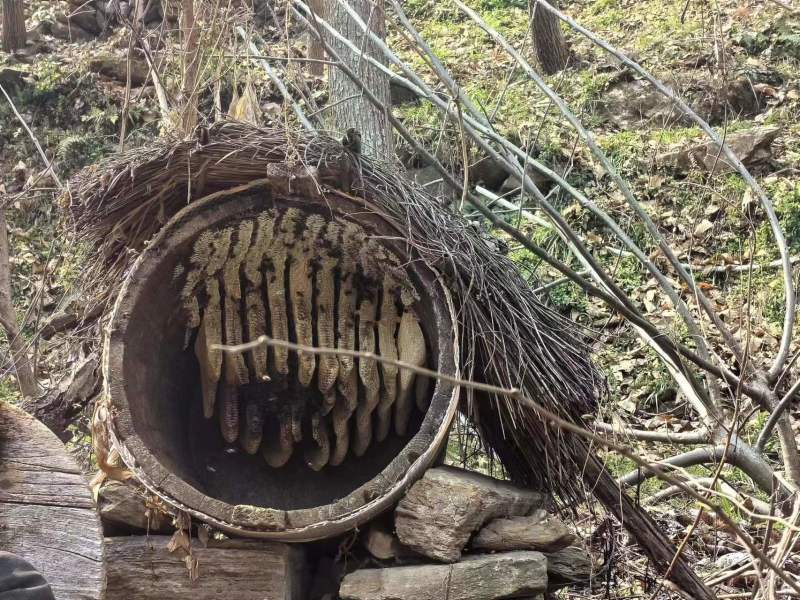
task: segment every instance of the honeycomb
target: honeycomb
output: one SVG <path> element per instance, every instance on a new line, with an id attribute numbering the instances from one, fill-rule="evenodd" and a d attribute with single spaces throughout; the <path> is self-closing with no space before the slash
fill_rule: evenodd
<path id="1" fill-rule="evenodd" d="M 296 452 L 301 452 L 306 465 L 316 471 L 341 464 L 348 456 L 362 457 L 372 444 L 383 442 L 391 432 L 405 436 L 414 410 L 424 413 L 430 401 L 430 381 L 412 371 L 372 359 L 340 355 L 290 351 L 284 347 L 262 345 L 240 353 L 222 353 L 214 344 L 237 345 L 265 336 L 306 346 L 362 351 L 420 366 L 427 366 L 428 344 L 414 307 L 418 297 L 400 259 L 359 224 L 337 217 L 327 217 L 293 208 L 267 210 L 253 219 L 244 219 L 235 226 L 203 231 L 194 241 L 189 259 L 176 270 L 182 313 L 197 363 L 203 417 L 218 420 L 221 438 L 251 455 L 260 453 L 269 467 L 283 467 Z"/>

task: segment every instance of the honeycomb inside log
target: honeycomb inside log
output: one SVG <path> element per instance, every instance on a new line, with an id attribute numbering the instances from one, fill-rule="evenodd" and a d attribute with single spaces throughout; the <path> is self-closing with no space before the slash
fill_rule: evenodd
<path id="1" fill-rule="evenodd" d="M 392 433 L 404 436 L 413 411 L 426 412 L 432 387 L 414 372 L 368 358 L 291 351 L 278 346 L 264 346 L 234 354 L 212 349 L 213 344 L 238 345 L 264 335 L 302 345 L 362 351 L 426 367 L 429 348 L 414 307 L 418 297 L 399 258 L 354 222 L 293 208 L 271 209 L 234 227 L 204 231 L 195 239 L 191 254 L 175 275 L 180 281 L 182 314 L 199 368 L 202 414 L 207 419 L 217 419 L 221 438 L 248 454 L 261 454 L 267 466 L 278 469 L 300 452 L 306 465 L 315 471 L 340 464 L 349 456 L 359 457 Z"/>

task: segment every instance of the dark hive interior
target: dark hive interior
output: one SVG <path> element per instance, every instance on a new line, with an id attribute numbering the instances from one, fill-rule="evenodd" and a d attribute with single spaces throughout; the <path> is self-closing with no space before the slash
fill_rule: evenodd
<path id="1" fill-rule="evenodd" d="M 316 507 L 337 501 L 382 473 L 417 434 L 442 422 L 425 419 L 438 390 L 436 383 L 374 360 L 296 352 L 264 346 L 233 355 L 212 349 L 213 344 L 237 345 L 264 335 L 305 345 L 367 351 L 436 369 L 440 361 L 442 302 L 435 294 L 432 275 L 403 256 L 403 247 L 386 241 L 372 228 L 326 210 L 290 202 L 258 209 L 193 231 L 183 237 L 146 272 L 127 320 L 123 368 L 130 420 L 145 447 L 170 475 L 186 482 L 201 493 L 223 502 L 288 510 Z"/>

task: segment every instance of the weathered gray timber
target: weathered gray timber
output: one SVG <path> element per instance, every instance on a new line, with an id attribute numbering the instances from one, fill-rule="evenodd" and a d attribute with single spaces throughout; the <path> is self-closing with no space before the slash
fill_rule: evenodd
<path id="1" fill-rule="evenodd" d="M 205 548 L 198 542 L 193 543 L 190 560 L 184 550 L 169 551 L 170 536 L 134 536 L 106 538 L 107 571 L 108 579 L 107 595 L 110 600 L 128 598 L 140 600 L 206 600 L 222 598 L 234 598 L 238 600 L 301 600 L 305 598 L 306 578 L 304 553 L 300 547 L 283 544 L 250 540 L 211 540 Z M 193 577 L 187 565 L 193 564 L 196 560 L 196 570 Z"/>
<path id="2" fill-rule="evenodd" d="M 461 562 L 450 565 L 426 565 L 358 570 L 346 576 L 340 589 L 340 597 L 344 600 L 463 600 L 492 600 L 496 599 L 530 597 L 547 590 L 546 558 L 539 552 L 512 552 L 500 554 L 470 556 Z"/>
<path id="3" fill-rule="evenodd" d="M 554 552 L 568 546 L 577 540 L 571 531 L 556 517 L 548 514 L 543 510 L 537 510 L 534 514 L 527 516 L 495 519 L 489 522 L 476 534 L 471 543 L 473 549 L 497 551 L 526 550 L 536 550 L 546 552 Z"/>
<path id="4" fill-rule="evenodd" d="M 88 485 L 78 466 L 55 435 L 42 424 L 26 413 L 4 402 L 0 402 L 0 548 L 23 557 L 41 572 L 50 584 L 58 600 L 94 600 L 102 598 L 105 579 L 102 530 Z"/>
<path id="5" fill-rule="evenodd" d="M 451 467 L 438 467 L 427 471 L 424 477 L 412 486 L 395 511 L 395 526 L 400 542 L 423 555 L 443 562 L 454 562 L 459 560 L 462 551 L 472 533 L 490 519 L 524 515 L 542 504 L 543 496 L 538 492 L 517 488 L 506 483 L 480 474 Z"/>

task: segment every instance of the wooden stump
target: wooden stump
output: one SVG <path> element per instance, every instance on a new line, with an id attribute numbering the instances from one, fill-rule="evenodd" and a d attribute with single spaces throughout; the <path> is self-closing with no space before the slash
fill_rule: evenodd
<path id="1" fill-rule="evenodd" d="M 16 407 L 0 401 L 0 548 L 18 555 L 30 562 L 49 582 L 57 599 L 94 600 L 104 598 L 105 574 L 102 529 L 88 485 L 81 471 L 58 438 L 42 424 Z"/>

